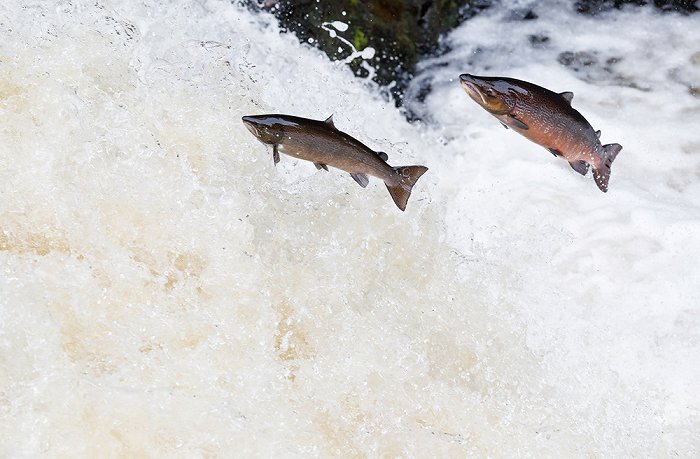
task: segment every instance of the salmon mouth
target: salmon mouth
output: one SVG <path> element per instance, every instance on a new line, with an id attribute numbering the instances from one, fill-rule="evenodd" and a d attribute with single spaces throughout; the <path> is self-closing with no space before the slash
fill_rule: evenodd
<path id="1" fill-rule="evenodd" d="M 245 126 L 249 131 L 252 134 L 257 138 L 261 137 L 260 136 L 257 129 L 255 125 L 255 121 L 252 120 L 251 117 L 245 116 L 242 119 L 242 120 Z"/>
<path id="2" fill-rule="evenodd" d="M 460 75 L 460 83 L 462 87 L 465 91 L 472 99 L 478 103 L 483 105 L 487 105 L 487 103 L 483 96 L 482 92 L 478 85 L 472 80 L 471 76 L 464 74 L 466 75 Z"/>

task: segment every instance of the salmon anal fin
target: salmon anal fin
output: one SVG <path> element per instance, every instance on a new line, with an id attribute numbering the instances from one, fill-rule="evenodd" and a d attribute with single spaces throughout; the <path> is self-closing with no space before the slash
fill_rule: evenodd
<path id="1" fill-rule="evenodd" d="M 280 162 L 280 157 L 279 153 L 278 146 L 279 145 L 275 144 L 273 146 L 273 160 L 275 165 Z"/>
<path id="2" fill-rule="evenodd" d="M 528 130 L 529 128 L 525 123 L 518 119 L 515 115 L 511 114 L 507 116 L 509 116 L 511 123 L 511 127 L 515 127 L 522 130 Z"/>
<path id="3" fill-rule="evenodd" d="M 587 174 L 588 170 L 588 165 L 585 161 L 581 160 L 577 161 L 573 161 L 569 162 L 569 163 L 573 170 L 574 170 L 580 174 L 585 176 Z"/>
<path id="4" fill-rule="evenodd" d="M 573 92 L 567 91 L 559 94 L 566 100 L 566 101 L 570 106 L 574 95 Z"/>
<path id="5" fill-rule="evenodd" d="M 326 164 L 318 163 L 314 163 L 315 167 L 319 170 L 324 169 L 327 171 L 328 171 L 328 168 Z"/>
<path id="6" fill-rule="evenodd" d="M 335 128 L 335 126 L 333 120 L 333 115 L 331 115 L 323 122 L 333 128 Z"/>
<path id="7" fill-rule="evenodd" d="M 352 178 L 363 188 L 367 186 L 369 182 L 367 175 L 361 173 L 357 173 L 355 174 L 351 174 Z"/>
<path id="8" fill-rule="evenodd" d="M 562 153 L 557 150 L 553 148 L 548 148 L 548 151 L 554 155 L 556 157 L 563 156 Z"/>

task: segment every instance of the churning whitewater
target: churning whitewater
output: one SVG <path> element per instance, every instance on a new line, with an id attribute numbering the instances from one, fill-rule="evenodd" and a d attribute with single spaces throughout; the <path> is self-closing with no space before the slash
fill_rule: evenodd
<path id="1" fill-rule="evenodd" d="M 695 456 L 700 448 L 700 265 L 700 156 L 698 80 L 700 73 L 700 33 L 697 16 L 682 17 L 639 8 L 587 19 L 555 1 L 516 4 L 534 11 L 536 20 L 514 20 L 512 11 L 495 7 L 465 23 L 445 39 L 451 52 L 424 62 L 415 87 L 430 88 L 424 101 L 408 104 L 424 121 L 409 124 L 376 87 L 280 30 L 272 18 L 219 0 L 150 1 L 11 1 L 0 9 L 0 457 L 219 456 L 295 457 L 341 456 L 466 457 Z M 463 94 L 458 77 L 462 73 L 507 75 L 562 92 L 574 91 L 578 110 L 607 137 L 624 144 L 607 195 L 536 145 L 505 130 Z M 398 212 L 378 179 L 365 188 L 292 157 L 276 165 L 240 120 L 251 113 L 285 113 L 318 120 L 330 117 L 364 144 L 407 163 L 430 167 L 415 188 L 406 212 Z M 584 54 L 598 64 L 576 67 L 576 57 Z"/>

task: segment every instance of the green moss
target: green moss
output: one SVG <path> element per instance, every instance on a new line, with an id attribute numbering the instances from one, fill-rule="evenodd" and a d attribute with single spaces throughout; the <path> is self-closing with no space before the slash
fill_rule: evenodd
<path id="1" fill-rule="evenodd" d="M 356 27 L 353 39 L 353 44 L 356 50 L 360 51 L 366 47 L 368 43 L 368 41 L 364 33 L 361 29 L 357 28 Z"/>

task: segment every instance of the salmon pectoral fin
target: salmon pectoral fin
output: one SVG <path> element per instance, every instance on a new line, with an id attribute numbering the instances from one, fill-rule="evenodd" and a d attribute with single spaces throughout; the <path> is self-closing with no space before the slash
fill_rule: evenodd
<path id="1" fill-rule="evenodd" d="M 326 164 L 318 163 L 314 163 L 315 167 L 319 170 L 324 169 L 327 171 L 328 171 L 328 168 Z"/>
<path id="2" fill-rule="evenodd" d="M 602 166 L 593 169 L 593 173 L 595 181 L 599 189 L 603 192 L 607 192 L 608 188 L 608 180 L 609 182 L 611 164 L 622 149 L 622 145 L 616 144 L 608 144 L 603 146 L 602 161 Z"/>
<path id="3" fill-rule="evenodd" d="M 279 145 L 275 144 L 273 146 L 273 161 L 275 165 L 276 166 L 280 161 L 280 157 L 279 153 L 278 146 Z"/>
<path id="4" fill-rule="evenodd" d="M 352 178 L 363 188 L 367 186 L 369 182 L 367 175 L 361 173 L 357 173 L 355 174 L 351 174 Z"/>
<path id="5" fill-rule="evenodd" d="M 585 161 L 581 160 L 577 161 L 573 161 L 569 162 L 569 163 L 573 170 L 574 170 L 580 174 L 585 176 L 587 174 L 589 166 Z"/>
<path id="6" fill-rule="evenodd" d="M 527 130 L 530 128 L 525 123 L 518 119 L 515 115 L 511 114 L 509 115 L 511 126 L 522 130 Z"/>
<path id="7" fill-rule="evenodd" d="M 405 167 L 398 167 L 393 169 L 402 177 L 399 185 L 393 186 L 386 184 L 388 190 L 394 202 L 401 211 L 405 210 L 409 198 L 411 194 L 412 188 L 420 177 L 429 169 L 423 166 L 407 166 Z"/>

